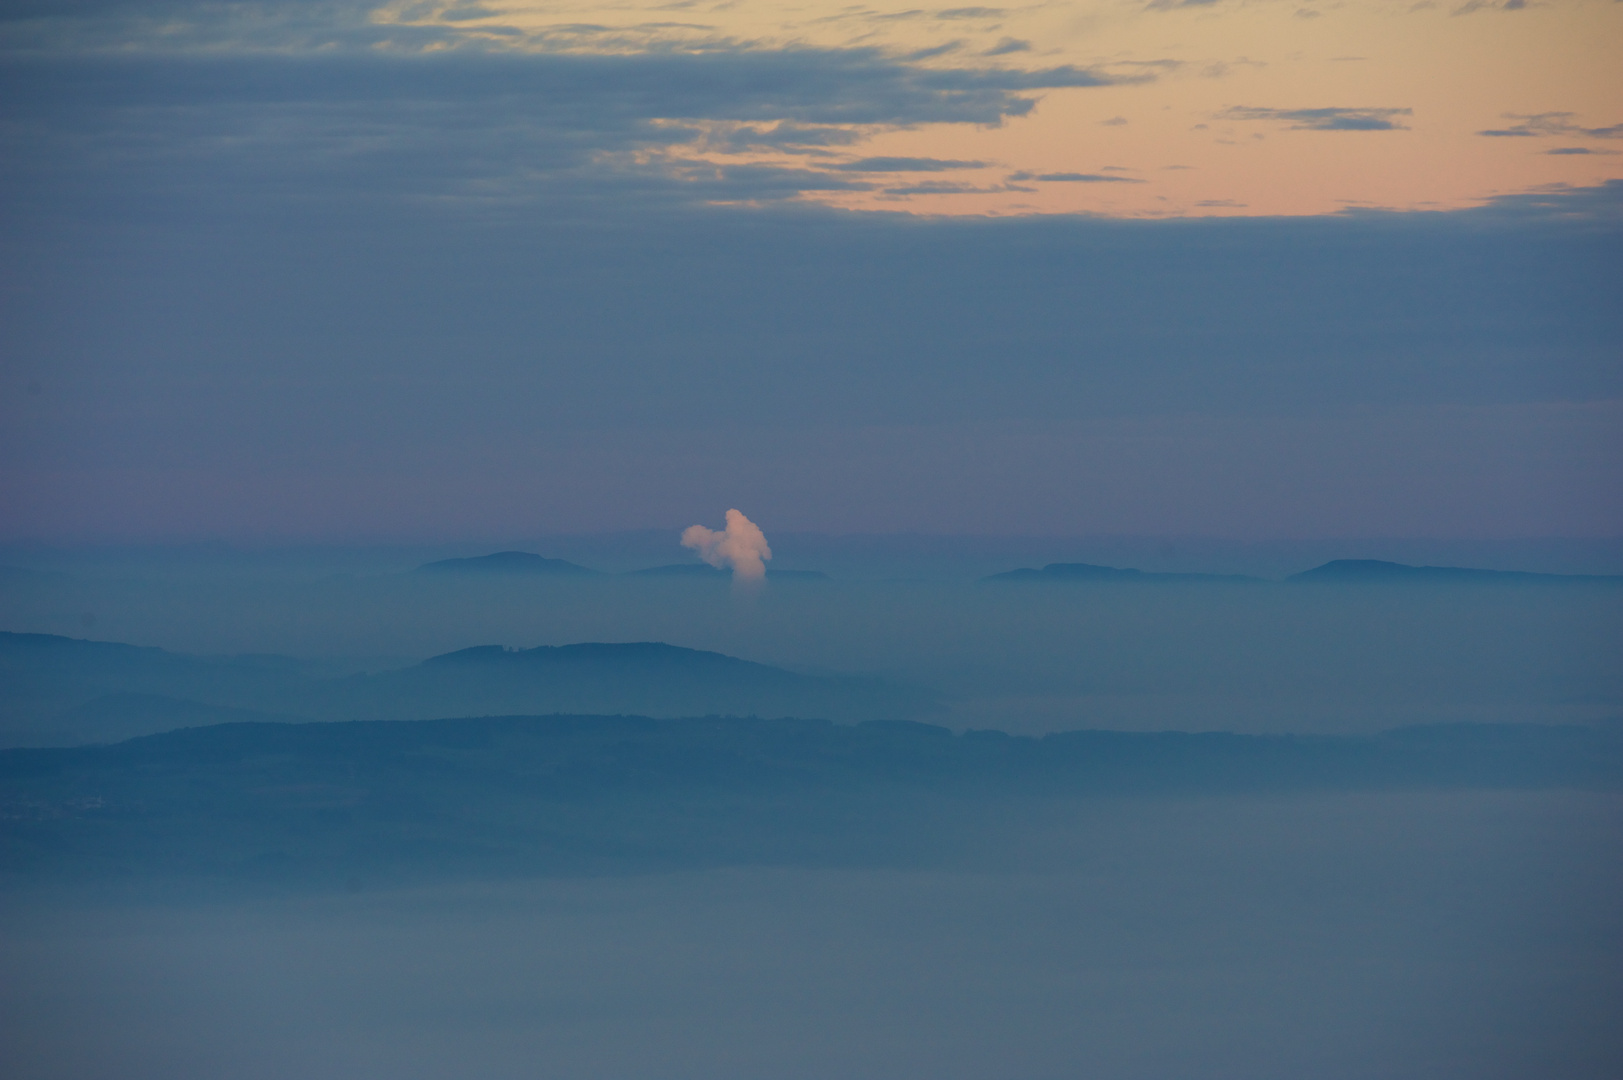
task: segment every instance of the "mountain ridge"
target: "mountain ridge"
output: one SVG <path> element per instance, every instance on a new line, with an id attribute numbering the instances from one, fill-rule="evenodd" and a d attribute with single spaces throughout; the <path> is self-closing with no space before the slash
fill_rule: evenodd
<path id="1" fill-rule="evenodd" d="M 489 645 L 453 651 L 392 671 L 331 676 L 319 666 L 277 656 L 212 657 L 50 635 L 0 634 L 0 673 L 7 677 L 0 703 L 0 738 L 32 744 L 82 741 L 163 730 L 165 710 L 174 714 L 174 728 L 200 709 L 233 710 L 310 720 L 419 719 L 451 715 L 538 713 L 646 713 L 658 716 L 705 714 L 818 716 L 844 721 L 925 716 L 945 711 L 931 691 L 869 676 L 804 674 L 719 653 L 656 642 L 603 642 L 518 649 Z"/>
<path id="2" fill-rule="evenodd" d="M 566 576 L 579 577 L 603 576 L 601 571 L 561 559 L 547 558 L 535 553 L 516 551 L 504 551 L 482 556 L 439 560 L 418 566 L 413 572 L 418 573 L 456 575 Z"/>
<path id="3" fill-rule="evenodd" d="M 250 882 L 326 882 L 519 873 L 638 872 L 696 866 L 849 863 L 950 851 L 971 831 L 1010 811 L 1042 821 L 1057 799 L 1228 796 L 1315 791 L 1623 790 L 1623 723 L 1576 726 L 1439 724 L 1362 737 L 1080 730 L 1033 737 L 895 721 L 843 725 L 804 719 L 552 715 L 338 723 L 232 723 L 177 730 L 95 747 L 0 750 L 0 877 L 128 880 L 178 875 Z"/>
<path id="4" fill-rule="evenodd" d="M 1496 570 L 1449 566 L 1412 565 L 1373 559 L 1338 559 L 1290 576 L 1285 580 L 1299 583 L 1426 582 L 1496 583 L 1623 583 L 1623 575 L 1586 575 Z"/>
<path id="5" fill-rule="evenodd" d="M 1472 583 L 1623 583 L 1623 575 L 1592 575 L 1493 570 L 1447 566 L 1418 566 L 1374 559 L 1337 559 L 1286 577 L 1283 581 L 1297 583 L 1342 583 L 1424 581 Z M 1238 574 L 1159 572 L 1084 563 L 1050 563 L 1039 569 L 1021 568 L 982 577 L 981 582 L 1086 582 L 1153 583 L 1195 582 L 1264 583 L 1270 579 Z"/>

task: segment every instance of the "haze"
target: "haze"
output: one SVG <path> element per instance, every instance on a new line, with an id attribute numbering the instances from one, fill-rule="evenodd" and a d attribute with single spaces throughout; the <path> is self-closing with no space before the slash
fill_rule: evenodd
<path id="1" fill-rule="evenodd" d="M 1602 0 L 1417 3 L 1107 0 L 1013 8 L 694 3 L 23 0 L 0 9 L 0 1074 L 25 1080 L 486 1077 L 604 1078 L 1614 1078 L 1623 1074 L 1623 366 L 1623 90 L 1616 61 L 1623 6 Z"/>

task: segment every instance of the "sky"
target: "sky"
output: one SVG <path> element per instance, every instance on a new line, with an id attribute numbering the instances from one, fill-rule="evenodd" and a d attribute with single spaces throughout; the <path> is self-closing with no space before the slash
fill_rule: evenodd
<path id="1" fill-rule="evenodd" d="M 732 506 L 773 532 L 1085 536 L 1596 538 L 1623 535 L 1619 281 L 1623 194 L 1619 3 L 1076 3 L 993 9 L 748 4 L 196 3 L 185 0 L 19 2 L 0 12 L 0 541 L 442 542 L 714 524 Z"/>
<path id="2" fill-rule="evenodd" d="M 809 196 L 834 205 L 933 213 L 1093 212 L 1127 217 L 1233 213 L 1323 213 L 1351 206 L 1455 208 L 1542 184 L 1590 185 L 1620 175 L 1610 157 L 1623 133 L 1623 80 L 1612 57 L 1623 34 L 1623 10 L 1609 0 L 1586 3 L 1234 3 L 1220 0 L 937 7 L 827 3 L 479 4 L 394 3 L 371 16 L 380 27 L 446 30 L 447 48 L 471 39 L 507 48 L 630 55 L 661 50 L 805 49 L 883 51 L 931 81 L 1024 78 L 1034 93 L 1004 106 L 995 121 L 834 124 L 839 136 L 750 144 L 750 134 L 777 130 L 773 121 L 723 120 L 696 142 L 648 159 L 678 169 L 746 162 L 801 169 L 860 182 Z"/>

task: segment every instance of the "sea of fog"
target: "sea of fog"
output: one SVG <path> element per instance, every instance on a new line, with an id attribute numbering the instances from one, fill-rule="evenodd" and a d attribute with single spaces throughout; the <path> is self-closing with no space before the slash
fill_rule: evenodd
<path id="1" fill-rule="evenodd" d="M 0 1074 L 19 1080 L 408 1080 L 455 1077 L 579 1080 L 955 1080 L 1609 1079 L 1623 1074 L 1623 800 L 1610 781 L 1526 790 L 1495 784 L 1245 793 L 960 798 L 951 816 L 862 820 L 858 798 L 835 854 L 811 859 L 763 841 L 737 858 L 490 877 L 429 863 L 396 877 L 192 876 L 156 866 L 189 866 L 190 818 L 142 826 L 142 806 L 16 801 L 18 834 L 70 867 L 73 845 L 99 814 L 130 814 L 153 865 L 79 877 L 9 866 L 0 887 Z M 479 578 L 412 574 L 418 560 L 479 552 L 7 552 L 0 578 L 1 630 L 124 642 L 195 654 L 277 653 L 312 661 L 317 674 L 388 670 L 469 646 L 661 641 L 812 673 L 872 674 L 939 694 L 948 726 L 1032 734 L 1073 728 L 1354 734 L 1443 721 L 1587 723 L 1623 717 L 1623 587 L 1594 583 L 1308 585 L 1277 580 L 1314 562 L 1139 550 L 1146 568 L 1264 573 L 1274 581 L 991 584 L 983 574 L 1077 556 L 1128 566 L 1133 552 L 931 551 L 813 551 L 793 568 L 828 571 L 828 580 L 780 580 L 743 594 L 724 581 L 647 578 Z M 542 551 L 618 571 L 680 558 L 628 539 L 617 548 Z M 309 784 L 261 791 L 272 802 L 326 797 Z M 1500 569 L 1613 570 L 1546 553 L 1545 564 Z M 387 824 L 409 836 L 414 805 L 407 798 Z M 1313 551 L 1394 558 L 1402 551 Z"/>
<path id="2" fill-rule="evenodd" d="M 951 706 L 941 723 L 1028 733 L 1081 728 L 1224 730 L 1248 732 L 1364 732 L 1438 721 L 1583 722 L 1623 715 L 1623 587 L 1573 584 L 1309 585 L 1278 581 L 1146 584 L 1054 582 L 994 585 L 971 571 L 1009 567 L 1016 556 L 960 558 L 949 573 L 925 551 L 912 578 L 897 554 L 865 563 L 848 553 L 828 581 L 768 581 L 757 595 L 741 595 L 721 581 L 606 576 L 588 579 L 439 577 L 410 573 L 411 556 L 249 557 L 39 558 L 0 577 L 6 629 L 130 643 L 193 653 L 276 653 L 325 661 L 332 671 L 389 669 L 473 645 L 537 646 L 590 641 L 655 641 L 710 650 L 808 673 L 871 674 L 933 690 Z"/>
<path id="3" fill-rule="evenodd" d="M 1609 1079 L 1623 1073 L 1622 801 L 1616 794 L 1456 792 L 1069 801 L 986 820 L 953 854 L 921 864 L 852 867 L 752 866 L 636 875 L 455 882 L 413 889 L 216 891 L 188 884 L 24 888 L 0 894 L 0 1051 L 14 1080 L 408 1080 L 450 1077 L 646 1080 L 1051 1078 L 1253 1080 Z"/>

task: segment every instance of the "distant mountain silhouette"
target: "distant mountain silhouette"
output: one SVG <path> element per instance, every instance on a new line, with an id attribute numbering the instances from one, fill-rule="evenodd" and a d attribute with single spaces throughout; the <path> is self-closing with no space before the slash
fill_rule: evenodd
<path id="1" fill-rule="evenodd" d="M 893 721 L 841 726 L 818 721 L 554 716 L 511 716 L 418 722 L 314 724 L 238 723 L 164 733 L 105 747 L 0 750 L 0 852 L 10 879 L 184 877 L 337 884 L 360 874 L 376 880 L 763 863 L 782 865 L 918 859 L 951 848 L 966 831 L 1013 811 L 1046 820 L 1057 798 L 1406 789 L 1623 789 L 1623 726 L 1435 725 L 1364 737 L 1251 736 L 1217 733 L 1077 731 L 1033 738 Z M 449 666 L 501 662 L 477 650 L 436 661 Z"/>
<path id="2" fill-rule="evenodd" d="M 514 651 L 493 645 L 450 653 L 398 671 L 334 678 L 330 669 L 289 658 L 270 656 L 191 656 L 158 649 L 45 635 L 0 633 L 0 745 L 59 745 L 118 739 L 181 727 L 257 716 L 316 720 L 407 719 L 511 713 L 637 713 L 659 716 L 715 714 L 818 717 L 844 721 L 929 716 L 944 710 L 928 692 L 871 678 L 808 676 L 719 654 L 655 643 L 574 645 Z"/>
<path id="3" fill-rule="evenodd" d="M 714 567 L 704 563 L 679 563 L 659 566 L 625 572 L 624 576 L 681 577 L 727 579 L 732 577 L 732 570 Z M 779 570 L 768 568 L 766 575 L 769 580 L 828 580 L 828 576 L 821 571 L 790 570 Z"/>
<path id="4" fill-rule="evenodd" d="M 1414 566 L 1378 560 L 1350 560 L 1335 560 L 1286 579 L 1297 582 L 1446 582 L 1477 583 L 1551 582 L 1594 583 L 1623 582 L 1623 576 L 1569 575 L 1432 566 Z M 1259 582 L 1265 579 L 1242 575 L 1144 572 L 1139 570 L 1082 563 L 1055 563 L 1039 569 L 1024 568 L 988 576 L 981 580 L 988 582 Z"/>
<path id="5" fill-rule="evenodd" d="M 1241 575 L 1218 575 L 1214 574 L 1146 572 L 1131 568 L 1119 568 L 1083 563 L 1053 563 L 1038 569 L 1025 568 L 987 576 L 982 581 L 995 582 L 1083 581 L 1138 582 L 1251 582 L 1262 579 Z"/>
<path id="6" fill-rule="evenodd" d="M 58 714 L 55 723 L 81 743 L 116 743 L 141 734 L 185 728 L 249 722 L 297 722 L 298 717 L 255 710 L 234 708 L 153 694 L 123 693 L 103 696 Z"/>
<path id="7" fill-rule="evenodd" d="M 301 712 L 337 719 L 421 719 L 457 715 L 536 713 L 634 713 L 657 716 L 710 715 L 802 716 L 850 721 L 885 718 L 896 719 L 939 713 L 945 709 L 926 693 L 869 678 L 808 676 L 716 653 L 651 642 L 635 643 L 590 643 L 516 650 L 495 646 L 477 647 L 435 657 L 408 669 L 329 682 L 305 699 Z"/>
<path id="8" fill-rule="evenodd" d="M 417 568 L 417 573 L 484 575 L 515 575 L 594 576 L 602 572 L 561 559 L 547 558 L 533 553 L 514 551 L 506 551 L 478 557 L 441 560 L 425 564 Z"/>
<path id="9" fill-rule="evenodd" d="M 1472 583 L 1562 582 L 1583 583 L 1623 582 L 1623 576 L 1589 575 L 1570 575 L 1439 566 L 1415 566 L 1380 560 L 1360 559 L 1344 559 L 1332 561 L 1290 577 L 1288 581 L 1351 583 L 1376 582 L 1449 582 Z"/>
<path id="10" fill-rule="evenodd" d="M 246 709 L 276 715 L 300 715 L 284 706 L 298 692 L 332 673 L 321 666 L 286 657 L 261 655 L 193 656 L 156 648 L 51 635 L 0 632 L 0 745 L 72 743 L 89 739 L 120 739 L 195 722 L 216 723 L 232 718 L 224 713 L 197 720 L 188 710 L 205 702 L 209 707 Z M 179 720 L 163 720 L 164 702 L 172 702 Z M 100 698 L 104 703 L 96 710 L 77 712 Z M 114 715 L 125 714 L 131 726 L 120 727 Z M 138 708 L 130 702 L 145 695 L 152 700 Z M 106 703 L 122 697 L 130 699 L 122 705 Z"/>

